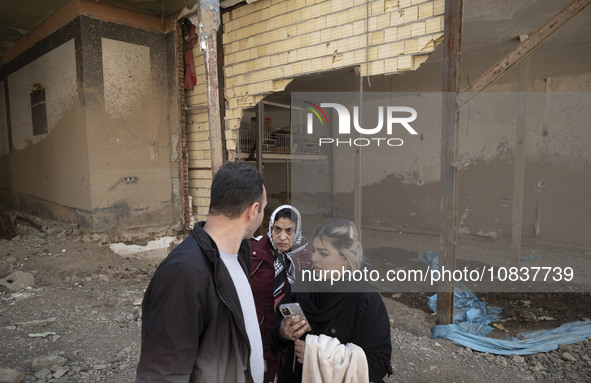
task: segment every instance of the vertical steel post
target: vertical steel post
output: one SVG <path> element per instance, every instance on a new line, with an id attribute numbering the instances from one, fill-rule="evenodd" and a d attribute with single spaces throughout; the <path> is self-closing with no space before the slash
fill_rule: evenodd
<path id="1" fill-rule="evenodd" d="M 439 266 L 441 271 L 443 267 L 453 273 L 455 266 L 456 236 L 456 218 L 457 178 L 458 168 L 453 166 L 457 161 L 458 148 L 457 143 L 458 119 L 457 94 L 459 87 L 461 48 L 462 16 L 463 0 L 445 0 L 445 22 L 443 84 L 441 158 L 441 189 L 440 212 L 440 243 Z M 454 285 L 453 278 L 449 280 L 440 282 L 438 287 L 437 304 L 437 323 L 441 325 L 453 323 L 453 299 Z"/>

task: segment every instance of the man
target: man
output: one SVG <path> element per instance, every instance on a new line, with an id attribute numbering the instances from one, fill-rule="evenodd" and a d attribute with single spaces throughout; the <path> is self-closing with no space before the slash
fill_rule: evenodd
<path id="1" fill-rule="evenodd" d="M 273 382 L 285 356 L 273 354 L 270 347 L 270 333 L 276 317 L 276 305 L 283 296 L 288 286 L 293 281 L 297 271 L 311 268 L 311 253 L 307 247 L 308 242 L 301 234 L 301 216 L 298 210 L 289 205 L 281 205 L 272 214 L 269 221 L 269 230 L 267 234 L 250 240 L 252 251 L 251 282 L 261 334 L 263 340 L 264 356 L 267 368 L 265 374 L 264 383 Z"/>
<path id="2" fill-rule="evenodd" d="M 212 182 L 209 214 L 206 221 L 196 224 L 190 236 L 177 246 L 158 267 L 145 293 L 142 308 L 142 349 L 137 371 L 136 383 L 159 382 L 246 382 L 262 383 L 264 364 L 261 337 L 257 324 L 256 311 L 248 279 L 250 264 L 249 244 L 245 239 L 250 238 L 261 224 L 267 200 L 262 175 L 254 168 L 244 164 L 227 162 L 220 167 Z"/>

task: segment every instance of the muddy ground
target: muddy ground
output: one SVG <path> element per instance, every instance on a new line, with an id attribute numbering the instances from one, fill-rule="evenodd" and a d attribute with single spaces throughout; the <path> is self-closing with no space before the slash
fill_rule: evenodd
<path id="1" fill-rule="evenodd" d="M 10 239 L 0 240 L 0 279 L 21 270 L 35 277 L 30 286 L 14 292 L 5 287 L 0 294 L 0 368 L 24 377 L 22 382 L 133 382 L 140 349 L 141 301 L 144 291 L 160 259 L 136 254 L 122 256 L 113 252 L 104 237 L 85 234 L 74 227 L 55 227 L 38 235 L 25 233 Z M 588 382 L 591 375 L 591 340 L 565 345 L 554 351 L 526 356 L 502 356 L 474 351 L 442 339 L 429 339 L 436 318 L 427 307 L 428 292 L 383 292 L 383 297 L 391 319 L 393 353 L 392 364 L 394 371 L 388 382 L 570 382 Z M 488 336 L 502 338 L 533 330 L 554 328 L 563 323 L 591 319 L 591 296 L 586 292 L 537 294 L 519 293 L 478 293 L 479 298 L 501 309 L 500 329 L 496 329 Z M 403 250 L 409 253 L 428 246 L 433 239 L 419 238 L 415 248 L 408 246 Z M 374 260 L 378 260 L 380 253 L 373 250 Z M 367 252 L 371 257 L 372 249 L 368 245 Z"/>

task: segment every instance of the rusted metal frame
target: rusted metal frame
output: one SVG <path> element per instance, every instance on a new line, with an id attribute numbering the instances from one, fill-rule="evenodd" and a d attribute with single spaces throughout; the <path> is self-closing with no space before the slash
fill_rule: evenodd
<path id="1" fill-rule="evenodd" d="M 574 0 L 560 12 L 544 25 L 500 60 L 492 67 L 458 95 L 457 102 L 458 107 L 462 106 L 481 90 L 493 82 L 515 64 L 529 53 L 546 39 L 554 33 L 568 21 L 591 3 L 591 0 Z"/>
<path id="2" fill-rule="evenodd" d="M 527 112 L 527 85 L 529 74 L 529 64 L 530 58 L 526 57 L 519 65 L 520 73 L 519 81 L 518 110 L 516 129 L 513 191 L 512 212 L 512 266 L 518 266 L 520 262 L 522 226 L 523 218 L 523 206 L 525 175 L 526 147 L 525 149 L 527 124 L 526 118 Z M 527 36 L 522 36 L 521 39 L 527 39 Z"/>
<path id="3" fill-rule="evenodd" d="M 440 242 L 439 265 L 440 271 L 444 268 L 452 273 L 455 267 L 456 235 L 456 209 L 458 168 L 451 165 L 457 163 L 458 147 L 457 142 L 458 122 L 457 93 L 459 89 L 461 46 L 463 0 L 445 0 L 444 55 L 442 115 L 441 163 L 440 228 Z M 452 278 L 446 282 L 443 278 L 438 284 L 437 295 L 437 324 L 444 325 L 453 323 L 453 303 L 454 283 Z"/>
<path id="4" fill-rule="evenodd" d="M 184 231 L 188 233 L 191 228 L 191 218 L 193 213 L 191 209 L 189 186 L 189 162 L 187 144 L 186 111 L 185 87 L 179 86 L 179 113 L 181 114 L 180 123 L 180 131 L 179 144 L 177 150 L 180 150 L 179 161 L 179 195 Z M 183 38 L 182 29 L 177 22 L 176 29 L 176 39 L 177 43 L 176 48 L 178 52 L 183 52 Z M 183 84 L 184 80 L 184 68 L 183 55 L 179 54 L 180 60 L 177 61 L 178 71 L 178 78 L 179 84 Z"/>

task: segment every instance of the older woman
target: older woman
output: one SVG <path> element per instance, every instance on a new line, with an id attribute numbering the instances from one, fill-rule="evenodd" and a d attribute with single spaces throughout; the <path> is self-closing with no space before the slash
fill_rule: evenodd
<path id="1" fill-rule="evenodd" d="M 277 352 L 287 347 L 287 360 L 283 369 L 279 374 L 278 382 L 301 382 L 303 374 L 307 381 L 319 381 L 323 377 L 313 375 L 325 373 L 321 370 L 327 366 L 335 371 L 328 371 L 333 380 L 336 375 L 362 374 L 361 381 L 382 382 L 385 376 L 392 373 L 390 362 L 391 354 L 390 324 L 386 309 L 380 295 L 368 288 L 367 284 L 331 287 L 330 283 L 325 283 L 319 288 L 296 290 L 296 285 L 286 295 L 281 303 L 299 302 L 309 323 L 300 318 L 293 316 L 285 318 L 278 316 L 272 331 L 272 348 Z M 362 264 L 362 249 L 357 230 L 353 223 L 347 220 L 332 220 L 316 228 L 313 237 L 313 247 L 312 264 L 316 278 L 325 278 L 329 270 L 359 270 Z M 305 353 L 317 352 L 317 347 L 322 344 L 326 347 L 331 347 L 331 353 L 325 352 L 323 357 L 329 354 L 336 359 L 324 365 L 305 365 L 319 363 L 316 359 Z M 343 355 L 350 355 L 348 360 L 343 359 Z M 311 331 L 307 332 L 308 323 L 311 327 Z M 345 372 L 336 370 L 346 368 Z"/>
<path id="2" fill-rule="evenodd" d="M 250 240 L 251 250 L 251 266 L 250 281 L 253 294 L 263 343 L 264 357 L 266 364 L 265 383 L 273 383 L 281 362 L 281 355 L 276 355 L 271 352 L 270 345 L 270 332 L 274 322 L 276 314 L 275 307 L 286 291 L 290 283 L 294 280 L 296 272 L 302 269 L 309 269 L 311 254 L 307 246 L 309 242 L 301 235 L 301 215 L 297 209 L 289 205 L 282 205 L 274 210 L 269 221 L 269 230 L 267 234 Z"/>

